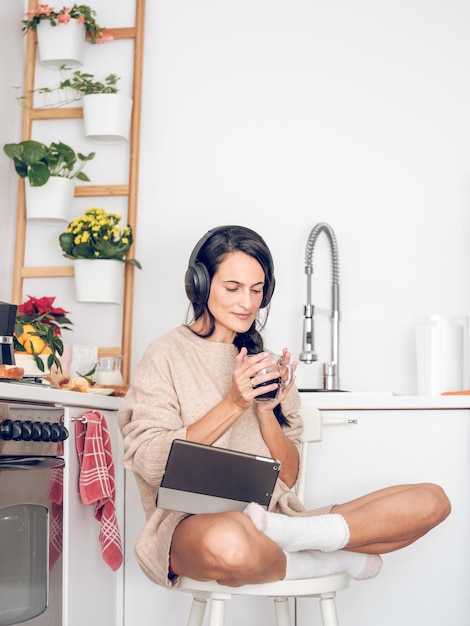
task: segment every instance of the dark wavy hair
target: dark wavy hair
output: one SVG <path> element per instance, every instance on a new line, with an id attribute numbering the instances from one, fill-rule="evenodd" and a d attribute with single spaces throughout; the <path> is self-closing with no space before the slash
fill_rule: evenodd
<path id="1" fill-rule="evenodd" d="M 264 271 L 265 279 L 263 290 L 263 301 L 266 311 L 262 319 L 258 316 L 246 333 L 237 333 L 234 340 L 234 344 L 240 352 L 242 346 L 248 350 L 248 354 L 255 354 L 264 351 L 264 344 L 261 332 L 267 321 L 270 305 L 270 301 L 275 284 L 273 259 L 270 250 L 261 236 L 251 229 L 241 226 L 229 226 L 216 229 L 213 235 L 207 239 L 199 251 L 196 261 L 205 265 L 211 281 L 220 265 L 229 253 L 242 252 L 255 259 L 259 262 Z M 192 302 L 190 306 L 192 310 L 192 321 L 196 321 L 205 316 L 209 322 L 209 327 L 206 333 L 195 333 L 202 338 L 210 337 L 215 329 L 215 319 L 206 303 L 200 304 Z M 274 409 L 274 413 L 280 425 L 289 426 L 289 422 L 282 412 L 280 403 Z M 187 325 L 191 316 L 189 311 Z"/>

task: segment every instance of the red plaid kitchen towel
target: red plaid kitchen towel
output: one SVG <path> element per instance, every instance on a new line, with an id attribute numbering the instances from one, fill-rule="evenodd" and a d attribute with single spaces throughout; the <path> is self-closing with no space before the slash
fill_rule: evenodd
<path id="1" fill-rule="evenodd" d="M 96 411 L 89 411 L 82 416 L 87 421 L 76 421 L 76 446 L 80 465 L 79 486 L 80 494 L 83 504 L 95 504 L 94 516 L 100 523 L 100 529 L 99 540 L 104 561 L 115 571 L 121 566 L 123 559 L 121 537 L 115 513 L 115 489 L 114 468 L 111 445 L 106 421 L 103 415 Z"/>
<path id="2" fill-rule="evenodd" d="M 48 497 L 51 501 L 50 531 L 49 532 L 49 569 L 51 570 L 61 554 L 62 550 L 62 536 L 63 514 L 63 468 L 55 468 L 52 472 L 48 492 Z"/>

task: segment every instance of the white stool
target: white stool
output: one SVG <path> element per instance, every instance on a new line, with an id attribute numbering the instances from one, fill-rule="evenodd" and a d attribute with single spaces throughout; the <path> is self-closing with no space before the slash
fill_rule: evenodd
<path id="1" fill-rule="evenodd" d="M 323 626 L 339 626 L 335 602 L 336 592 L 349 587 L 349 577 L 345 572 L 336 574 L 308 579 L 286 580 L 269 583 L 230 587 L 220 585 L 214 581 L 204 582 L 197 581 L 186 577 L 182 577 L 177 591 L 190 592 L 193 596 L 193 600 L 187 626 L 202 626 L 208 599 L 210 602 L 209 626 L 224 626 L 226 601 L 235 595 L 241 595 L 273 597 L 277 626 L 291 626 L 288 598 L 307 597 L 319 598 Z M 304 423 L 301 458 L 297 488 L 297 494 L 302 501 L 305 495 L 308 454 L 309 444 L 322 439 L 322 417 L 319 410 L 311 407 L 302 407 L 301 412 Z"/>

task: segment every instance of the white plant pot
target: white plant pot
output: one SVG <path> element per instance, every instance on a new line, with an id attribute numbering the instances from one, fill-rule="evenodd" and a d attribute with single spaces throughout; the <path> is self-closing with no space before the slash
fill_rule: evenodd
<path id="1" fill-rule="evenodd" d="M 16 365 L 24 369 L 24 376 L 42 376 L 46 375 L 50 373 L 47 363 L 49 355 L 39 355 L 39 359 L 40 358 L 44 365 L 44 371 L 41 371 L 38 367 L 34 358 L 33 355 L 29 354 L 19 353 L 15 352 L 14 356 Z"/>
<path id="2" fill-rule="evenodd" d="M 74 268 L 76 296 L 78 302 L 85 302 L 108 303 L 120 304 L 122 300 L 123 289 L 124 285 L 124 264 L 122 261 L 110 259 L 74 259 Z"/>
<path id="3" fill-rule="evenodd" d="M 83 111 L 85 134 L 90 140 L 100 143 L 109 142 L 120 142 L 129 140 L 131 126 L 132 100 L 129 96 L 119 93 L 114 94 L 92 94 L 83 96 Z"/>
<path id="4" fill-rule="evenodd" d="M 84 23 L 79 23 L 77 19 L 70 19 L 69 23 L 52 26 L 49 20 L 43 20 L 38 23 L 36 31 L 37 35 L 39 57 L 41 65 L 48 67 L 59 67 L 64 64 L 70 67 L 78 66 L 82 65 L 85 51 L 86 39 L 86 29 Z"/>
<path id="5" fill-rule="evenodd" d="M 46 184 L 38 187 L 34 186 L 30 186 L 28 178 L 25 182 L 26 215 L 28 220 L 45 223 L 70 222 L 71 216 L 75 185 L 73 179 L 55 176 L 51 176 Z"/>

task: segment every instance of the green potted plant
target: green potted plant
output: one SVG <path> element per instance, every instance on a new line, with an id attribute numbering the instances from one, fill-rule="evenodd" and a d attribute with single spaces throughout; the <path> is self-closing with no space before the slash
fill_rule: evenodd
<path id="1" fill-rule="evenodd" d="M 114 94 L 118 93 L 117 82 L 121 79 L 115 74 L 110 74 L 102 81 L 96 80 L 94 75 L 76 70 L 70 75 L 71 68 L 64 65 L 59 68 L 64 74 L 68 73 L 70 74 L 62 79 L 58 88 L 63 89 L 69 88 L 77 92 L 79 98 L 87 95 L 96 94 Z"/>
<path id="2" fill-rule="evenodd" d="M 18 175 L 28 181 L 25 187 L 27 214 L 28 219 L 69 221 L 74 191 L 74 179 L 89 182 L 89 178 L 83 171 L 84 165 L 95 157 L 94 151 L 88 155 L 78 154 L 69 146 L 61 142 L 53 142 L 49 146 L 33 140 L 26 140 L 15 144 L 4 144 L 4 152 L 13 162 Z"/>
<path id="3" fill-rule="evenodd" d="M 117 82 L 120 78 L 113 74 L 108 75 L 103 82 L 95 80 L 94 75 L 76 71 L 58 85 L 60 89 L 71 89 L 82 97 L 85 134 L 91 141 L 104 142 L 117 142 L 129 139 L 131 123 L 132 100 L 129 96 L 118 93 Z M 71 69 L 64 67 L 60 69 L 66 70 Z"/>
<path id="4" fill-rule="evenodd" d="M 72 221 L 66 230 L 59 237 L 59 242 L 65 257 L 74 260 L 75 283 L 78 302 L 105 302 L 120 303 L 122 296 L 124 271 L 124 264 L 128 263 L 140 269 L 141 265 L 137 260 L 126 256 L 133 244 L 133 233 L 130 225 L 120 228 L 121 215 L 114 213 L 110 213 L 101 208 L 90 208 L 81 216 Z"/>
<path id="5" fill-rule="evenodd" d="M 40 62 L 47 66 L 59 66 L 65 63 L 72 65 L 81 65 L 84 51 L 84 44 L 86 39 L 92 44 L 105 42 L 114 39 L 96 21 L 96 12 L 88 6 L 75 4 L 71 8 L 63 6 L 59 11 L 47 4 L 39 4 L 33 9 L 26 12 L 26 17 L 23 21 L 23 32 L 33 31 L 37 33 Z"/>
<path id="6" fill-rule="evenodd" d="M 36 108 L 45 108 L 62 106 L 78 100 L 82 100 L 85 134 L 90 140 L 98 142 L 117 142 L 129 140 L 131 124 L 132 100 L 129 96 L 119 93 L 117 84 L 120 79 L 115 73 L 110 74 L 102 81 L 95 78 L 93 74 L 81 72 L 79 69 L 74 71 L 65 64 L 60 67 L 62 78 L 57 87 L 39 87 L 28 93 L 42 95 L 46 100 L 46 105 Z M 24 95 L 17 98 L 22 103 L 31 99 Z"/>
<path id="7" fill-rule="evenodd" d="M 67 316 L 68 312 L 61 308 L 53 306 L 56 297 L 47 297 L 37 298 L 29 296 L 27 301 L 18 306 L 15 323 L 14 338 L 15 363 L 24 369 L 26 375 L 38 375 L 43 374 L 53 366 L 62 372 L 62 366 L 59 358 L 63 355 L 64 347 L 62 336 L 62 330 L 70 330 L 71 321 Z"/>
<path id="8" fill-rule="evenodd" d="M 94 158 L 95 152 L 85 155 L 80 153 L 76 154 L 71 147 L 61 142 L 57 143 L 53 142 L 49 147 L 37 141 L 31 140 L 26 140 L 21 142 L 4 145 L 4 152 L 13 160 L 16 171 L 20 177 L 27 178 L 32 187 L 45 185 L 51 177 L 61 177 L 71 179 L 76 178 L 82 181 L 90 182 L 88 176 L 82 171 L 86 163 Z"/>
<path id="9" fill-rule="evenodd" d="M 39 87 L 28 92 L 28 95 L 39 95 L 44 97 L 44 103 L 34 106 L 39 109 L 46 108 L 57 108 L 81 100 L 84 96 L 98 94 L 117 94 L 119 91 L 117 84 L 120 79 L 116 74 L 110 74 L 101 81 L 95 78 L 93 74 L 81 72 L 79 69 L 74 71 L 65 64 L 59 67 L 61 75 L 61 79 L 59 83 L 56 87 Z M 24 94 L 16 97 L 20 104 L 25 105 L 30 98 Z"/>

